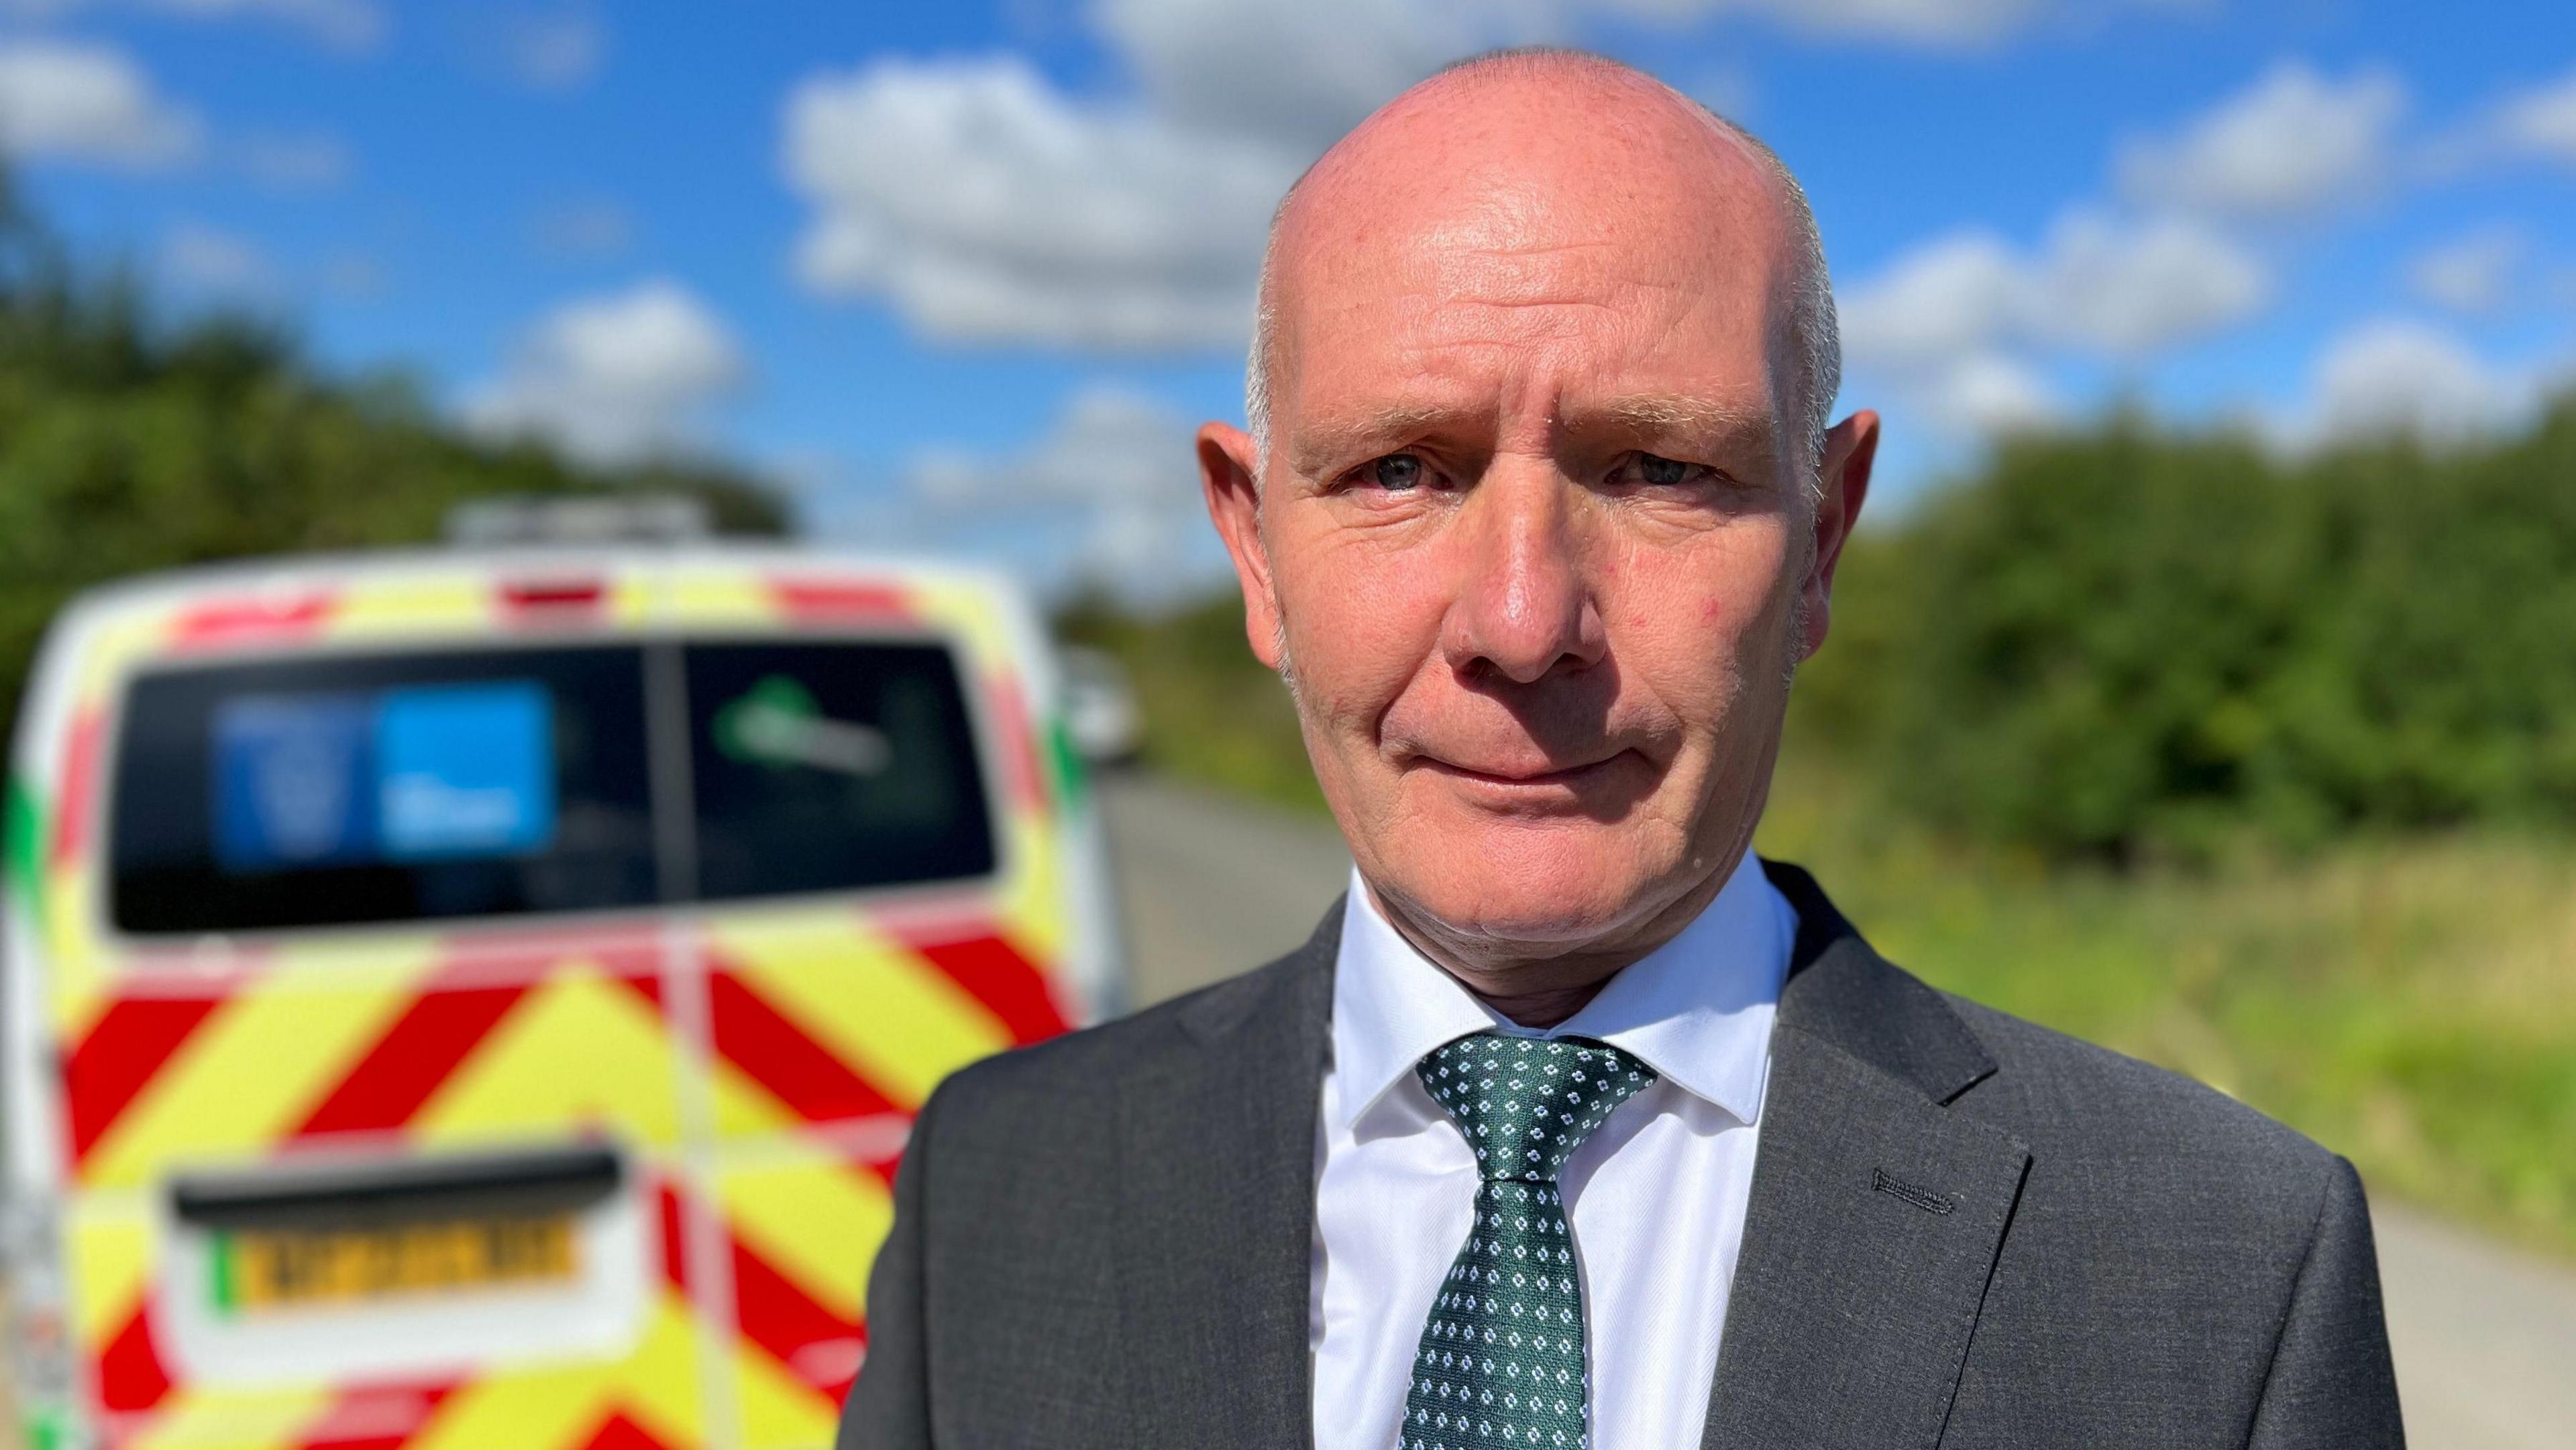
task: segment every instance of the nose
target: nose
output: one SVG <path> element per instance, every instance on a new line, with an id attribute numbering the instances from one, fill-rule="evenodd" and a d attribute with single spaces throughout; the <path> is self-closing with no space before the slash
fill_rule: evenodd
<path id="1" fill-rule="evenodd" d="M 1567 487 L 1552 466 L 1514 468 L 1499 462 L 1479 481 L 1459 521 L 1464 556 L 1459 562 L 1460 587 L 1443 626 L 1441 645 L 1450 667 L 1465 675 L 1497 675 L 1520 684 L 1535 683 L 1557 669 L 1578 670 L 1598 662 L 1606 651 L 1606 631 L 1578 552 L 1577 530 Z"/>

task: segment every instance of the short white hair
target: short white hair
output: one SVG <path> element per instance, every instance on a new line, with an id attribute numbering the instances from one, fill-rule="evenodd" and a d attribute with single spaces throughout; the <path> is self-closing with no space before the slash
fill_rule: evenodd
<path id="1" fill-rule="evenodd" d="M 1775 297 L 1770 368 L 1782 420 L 1805 446 L 1805 467 L 1813 490 L 1841 380 L 1839 322 L 1819 229 L 1805 191 L 1789 168 L 1765 142 L 1732 120 L 1675 91 L 1753 153 L 1780 188 L 1788 218 L 1792 254 L 1783 296 Z M 1275 252 L 1282 219 L 1305 179 L 1302 175 L 1274 210 L 1263 254 L 1245 382 L 1245 416 L 1259 456 L 1267 460 L 1271 427 L 1271 374 L 1279 322 L 1273 288 Z M 1485 52 L 1448 65 L 1439 74 L 1550 61 L 1573 61 L 1653 80 L 1632 66 L 1591 52 L 1561 47 L 1521 47 Z"/>

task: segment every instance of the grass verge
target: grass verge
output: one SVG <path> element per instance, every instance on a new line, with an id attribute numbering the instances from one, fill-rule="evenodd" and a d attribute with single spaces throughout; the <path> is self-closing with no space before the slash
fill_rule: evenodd
<path id="1" fill-rule="evenodd" d="M 2056 871 L 1905 830 L 1862 831 L 1867 815 L 1820 763 L 1785 761 L 1758 843 L 1766 853 L 1807 864 L 1882 951 L 1942 988 L 2197 1077 L 2353 1158 L 2373 1186 L 2565 1256 L 2576 1256 L 2576 845 L 2500 835 L 2348 841 L 2298 860 L 2250 859 L 2208 871 Z"/>

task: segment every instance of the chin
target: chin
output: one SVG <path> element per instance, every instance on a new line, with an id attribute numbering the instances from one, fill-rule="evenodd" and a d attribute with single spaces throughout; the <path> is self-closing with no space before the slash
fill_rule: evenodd
<path id="1" fill-rule="evenodd" d="M 1657 823 L 1635 820 L 1608 824 L 1574 816 L 1532 821 L 1482 816 L 1459 821 L 1416 816 L 1372 875 L 1401 895 L 1413 908 L 1463 937 L 1544 948 L 1570 947 L 1612 936 L 1654 915 L 1665 906 L 1678 853 L 1654 838 Z"/>

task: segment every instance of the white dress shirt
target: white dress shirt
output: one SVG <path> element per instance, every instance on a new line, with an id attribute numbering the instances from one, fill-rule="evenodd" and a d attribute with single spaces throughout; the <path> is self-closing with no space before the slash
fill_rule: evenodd
<path id="1" fill-rule="evenodd" d="M 1412 1071 L 1421 1056 L 1462 1035 L 1491 1030 L 1607 1041 L 1651 1065 L 1660 1080 L 1625 1103 L 1574 1154 L 1560 1176 L 1580 1270 L 1590 1362 L 1591 1450 L 1660 1450 L 1700 1443 L 1748 1198 L 1774 1017 L 1797 917 L 1749 852 L 1710 905 L 1672 941 L 1618 973 L 1584 1009 L 1544 1033 L 1520 1028 L 1495 1013 L 1389 926 L 1354 872 L 1341 935 L 1332 1003 L 1331 1058 L 1322 1086 L 1310 1318 L 1316 1446 L 1321 1450 L 1385 1450 L 1396 1445 L 1415 1353 L 1434 1297 L 1469 1232 L 1478 1177 L 1473 1152 Z"/>

